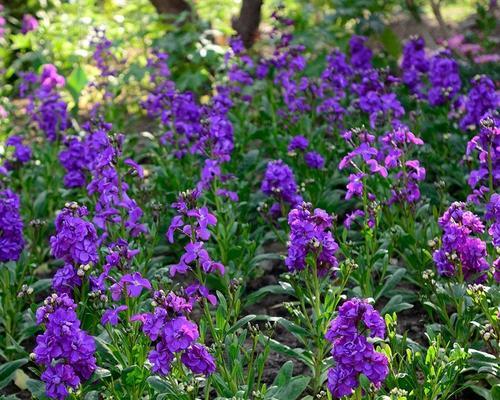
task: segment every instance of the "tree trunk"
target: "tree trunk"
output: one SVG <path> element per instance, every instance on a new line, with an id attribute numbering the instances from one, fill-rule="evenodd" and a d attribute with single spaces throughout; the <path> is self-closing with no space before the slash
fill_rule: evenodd
<path id="1" fill-rule="evenodd" d="M 150 0 L 153 5 L 159 14 L 179 14 L 186 11 L 190 13 L 192 10 L 190 4 L 185 0 Z"/>
<path id="2" fill-rule="evenodd" d="M 246 48 L 250 48 L 254 44 L 257 34 L 261 18 L 261 8 L 264 0 L 243 0 L 242 3 L 239 17 L 232 20 L 232 26 L 241 38 Z"/>
<path id="3" fill-rule="evenodd" d="M 443 0 L 430 0 L 431 8 L 440 28 L 441 32 L 445 37 L 446 38 L 448 38 L 448 30 L 445 22 L 441 12 L 441 1 Z"/>

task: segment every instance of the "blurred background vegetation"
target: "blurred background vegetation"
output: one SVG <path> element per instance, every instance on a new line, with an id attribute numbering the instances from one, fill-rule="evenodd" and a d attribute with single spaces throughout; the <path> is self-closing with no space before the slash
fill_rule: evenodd
<path id="1" fill-rule="evenodd" d="M 305 45 L 311 57 L 318 57 L 319 63 L 312 68 L 321 68 L 321 56 L 333 47 L 344 47 L 348 36 L 353 33 L 369 35 L 373 47 L 377 47 L 395 65 L 401 53 L 402 42 L 412 34 L 422 35 L 431 49 L 460 33 L 465 35 L 464 41 L 478 43 L 489 53 L 498 52 L 497 6 L 494 0 L 69 0 L 12 0 L 3 2 L 7 34 L 0 38 L 0 68 L 4 68 L 2 94 L 24 69 L 36 69 L 45 63 L 52 62 L 68 77 L 68 88 L 76 104 L 82 97 L 81 89 L 99 73 L 92 65 L 91 59 L 93 50 L 91 43 L 97 26 L 113 43 L 113 51 L 118 59 L 128 63 L 116 87 L 126 87 L 129 93 L 143 80 L 147 53 L 152 46 L 169 53 L 169 63 L 179 88 L 195 90 L 199 93 L 209 90 L 223 64 L 223 57 L 229 38 L 236 33 L 234 28 L 253 24 L 259 28 L 251 30 L 247 41 L 253 52 L 265 52 L 272 12 L 281 5 L 295 22 L 294 35 L 297 41 Z M 22 18 L 27 13 L 34 15 L 39 22 L 38 30 L 24 34 L 20 30 Z M 165 8 L 175 13 L 167 15 L 158 12 Z M 259 12 L 249 13 L 244 11 L 245 6 Z M 116 96 L 125 96 L 123 91 Z"/>

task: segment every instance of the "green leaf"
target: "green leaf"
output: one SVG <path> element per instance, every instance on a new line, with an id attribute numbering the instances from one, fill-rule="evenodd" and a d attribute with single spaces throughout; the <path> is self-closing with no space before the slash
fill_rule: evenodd
<path id="1" fill-rule="evenodd" d="M 303 376 L 298 376 L 291 379 L 289 383 L 288 383 L 283 387 L 275 393 L 273 397 L 279 400 L 294 400 L 298 398 L 307 387 L 311 377 Z"/>
<path id="2" fill-rule="evenodd" d="M 486 388 L 474 385 L 472 385 L 468 387 L 474 392 L 486 400 L 493 400 L 492 394 L 492 390 L 490 393 L 490 390 L 486 389 Z"/>
<path id="3" fill-rule="evenodd" d="M 0 389 L 1 389 L 8 385 L 13 378 L 16 370 L 27 363 L 29 359 L 24 358 L 16 360 L 5 363 L 0 366 Z"/>
<path id="4" fill-rule="evenodd" d="M 245 303 L 245 308 L 260 301 L 269 294 L 286 294 L 290 295 L 293 294 L 293 288 L 290 286 L 288 286 L 281 284 L 277 285 L 271 285 L 263 287 L 247 296 Z"/>
<path id="5" fill-rule="evenodd" d="M 26 382 L 27 388 L 34 397 L 35 398 L 41 400 L 46 400 L 47 398 L 45 395 L 45 384 L 42 382 L 38 380 L 32 379 L 28 379 Z"/>
<path id="6" fill-rule="evenodd" d="M 150 376 L 147 380 L 150 386 L 154 389 L 156 393 L 163 394 L 167 394 L 173 396 L 175 396 L 171 398 L 182 399 L 187 399 L 188 397 L 179 393 L 173 388 L 169 382 L 157 376 Z"/>
<path id="7" fill-rule="evenodd" d="M 380 35 L 380 40 L 385 50 L 392 56 L 397 59 L 401 55 L 402 49 L 401 41 L 392 29 L 387 26 Z"/>
<path id="8" fill-rule="evenodd" d="M 262 343 L 264 344 L 269 340 L 269 345 L 271 349 L 279 353 L 293 357 L 298 359 L 311 368 L 313 368 L 313 362 L 311 357 L 306 353 L 304 349 L 296 348 L 292 348 L 286 345 L 280 343 L 274 339 L 270 339 L 266 335 L 261 335 L 259 338 Z"/>
<path id="9" fill-rule="evenodd" d="M 273 386 L 275 386 L 280 387 L 285 385 L 289 382 L 292 377 L 293 371 L 293 362 L 289 360 L 281 367 L 273 382 Z"/>
<path id="10" fill-rule="evenodd" d="M 408 309 L 413 308 L 413 305 L 408 303 L 403 302 L 403 298 L 401 295 L 397 295 L 393 297 L 389 300 L 389 301 L 381 311 L 382 316 L 383 315 L 389 313 L 391 314 L 395 312 L 397 313 L 397 312 Z"/>
<path id="11" fill-rule="evenodd" d="M 394 288 L 401 280 L 406 273 L 406 269 L 402 268 L 398 268 L 392 275 L 390 275 L 381 289 L 377 294 L 375 297 L 375 301 L 376 301 L 388 291 Z"/>
<path id="12" fill-rule="evenodd" d="M 251 321 L 256 318 L 256 315 L 251 314 L 244 317 L 239 320 L 231 327 L 230 327 L 226 333 L 226 334 L 230 334 L 234 332 L 240 328 L 243 327 Z"/>
<path id="13" fill-rule="evenodd" d="M 71 73 L 67 80 L 67 84 L 66 85 L 72 96 L 74 100 L 76 105 L 78 105 L 78 100 L 82 91 L 88 83 L 88 79 L 85 72 L 81 66 L 77 66 Z"/>
<path id="14" fill-rule="evenodd" d="M 99 392 L 98 392 L 94 390 L 90 392 L 85 395 L 84 400 L 99 400 Z"/>

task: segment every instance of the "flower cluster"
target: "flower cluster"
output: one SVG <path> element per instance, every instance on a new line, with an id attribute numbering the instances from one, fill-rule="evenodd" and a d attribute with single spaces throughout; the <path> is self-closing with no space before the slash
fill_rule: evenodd
<path id="1" fill-rule="evenodd" d="M 64 185 L 68 188 L 76 188 L 85 186 L 86 182 L 86 176 L 85 171 L 91 162 L 91 158 L 86 149 L 85 142 L 76 137 L 65 137 L 64 144 L 66 148 L 59 153 L 59 161 L 66 171 L 64 178 Z"/>
<path id="2" fill-rule="evenodd" d="M 490 228 L 489 228 L 488 232 L 492 238 L 492 242 L 495 247 L 500 247 L 500 194 L 496 193 L 491 196 L 489 203 L 486 206 L 485 220 L 493 221 Z"/>
<path id="3" fill-rule="evenodd" d="M 474 190 L 473 194 L 469 196 L 468 201 L 479 202 L 484 193 L 492 191 L 500 185 L 500 119 L 495 116 L 486 115 L 481 121 L 481 125 L 479 133 L 470 140 L 467 146 L 466 155 L 470 158 L 475 152 L 479 161 L 477 169 L 471 171 L 468 180 L 469 186 Z"/>
<path id="4" fill-rule="evenodd" d="M 433 56 L 430 60 L 429 77 L 431 85 L 428 95 L 428 100 L 430 105 L 435 106 L 441 105 L 453 99 L 459 91 L 461 87 L 461 82 L 458 65 L 451 55 L 450 51 L 443 51 Z"/>
<path id="5" fill-rule="evenodd" d="M 388 174 L 386 167 L 378 162 L 378 150 L 374 147 L 375 141 L 375 137 L 367 132 L 363 131 L 352 130 L 344 132 L 343 137 L 354 149 L 347 154 L 339 163 L 339 170 L 342 170 L 349 166 L 355 169 L 355 173 L 350 175 L 345 198 L 350 199 L 353 197 L 362 197 L 364 188 L 364 180 L 368 172 L 379 175 L 384 178 L 387 178 Z M 357 141 L 359 144 L 355 145 Z M 358 165 L 359 161 L 362 162 Z"/>
<path id="6" fill-rule="evenodd" d="M 334 239 L 331 231 L 332 227 L 332 217 L 321 209 L 316 209 L 312 210 L 312 205 L 308 203 L 303 203 L 289 212 L 288 219 L 288 223 L 290 227 L 290 238 L 288 248 L 288 253 L 285 263 L 291 272 L 299 271 L 306 268 L 306 258 L 309 254 L 313 254 L 315 266 L 318 275 L 323 276 L 338 266 L 338 261 L 334 254 L 338 251 L 338 246 Z"/>
<path id="7" fill-rule="evenodd" d="M 338 315 L 331 323 L 325 338 L 333 344 L 332 355 L 336 365 L 328 371 L 328 388 L 334 397 L 338 398 L 351 395 L 359 385 L 359 375 L 364 374 L 376 387 L 380 387 L 389 372 L 387 357 L 376 351 L 373 345 L 368 338 L 385 338 L 385 324 L 383 319 L 377 311 L 369 304 L 363 300 L 355 298 L 344 303 L 338 310 Z"/>
<path id="8" fill-rule="evenodd" d="M 170 275 L 174 276 L 179 273 L 184 274 L 193 269 L 193 265 L 197 266 L 205 273 L 210 273 L 218 271 L 223 275 L 225 270 L 223 265 L 219 262 L 213 261 L 205 247 L 204 243 L 210 239 L 211 234 L 208 228 L 217 224 L 217 218 L 205 207 L 197 208 L 196 202 L 200 193 L 198 190 L 194 190 L 181 193 L 177 202 L 172 205 L 179 212 L 172 220 L 166 235 L 167 239 L 170 243 L 174 243 L 174 233 L 179 232 L 184 236 L 189 238 L 189 242 L 184 248 L 185 252 L 181 257 L 179 263 L 170 266 Z"/>
<path id="9" fill-rule="evenodd" d="M 403 74 L 402 78 L 403 82 L 407 85 L 411 92 L 421 98 L 423 97 L 423 77 L 428 73 L 429 67 L 429 62 L 427 59 L 425 49 L 425 40 L 421 37 L 412 37 L 405 45 L 403 51 L 403 56 L 401 66 Z"/>
<path id="10" fill-rule="evenodd" d="M 181 362 L 194 373 L 208 375 L 215 371 L 215 362 L 205 346 L 195 342 L 200 337 L 197 325 L 185 316 L 192 310 L 192 304 L 183 297 L 175 295 L 172 291 L 167 294 L 161 290 L 154 293 L 154 311 L 141 316 L 143 322 L 142 331 L 154 342 L 155 348 L 149 352 L 149 361 L 153 364 L 152 371 L 158 374 L 166 375 L 170 372 L 176 355 L 180 357 Z"/>
<path id="11" fill-rule="evenodd" d="M 0 191 L 0 262 L 17 261 L 24 248 L 23 229 L 23 225 L 20 213 L 20 204 L 19 197 L 9 189 Z"/>
<path id="12" fill-rule="evenodd" d="M 466 209 L 466 203 L 454 202 L 449 208 L 439 219 L 439 224 L 443 231 L 442 241 L 441 247 L 433 253 L 433 257 L 438 273 L 443 276 L 449 277 L 456 276 L 460 279 L 471 280 L 478 282 L 484 281 L 487 278 L 486 271 L 490 268 L 486 259 L 487 253 L 486 243 L 478 237 L 473 236 L 481 234 L 485 231 L 485 226 L 479 217 Z"/>
<path id="13" fill-rule="evenodd" d="M 94 225 L 82 218 L 88 215 L 88 211 L 85 207 L 81 207 L 74 203 L 68 203 L 64 209 L 59 213 L 55 221 L 56 234 L 50 238 L 51 251 L 53 256 L 64 261 L 65 265 L 57 271 L 54 276 L 52 284 L 54 289 L 58 294 L 65 293 L 71 293 L 74 287 L 81 285 L 80 275 L 83 275 L 80 269 L 90 269 L 89 264 L 95 264 L 98 260 L 97 246 L 98 238 Z"/>
<path id="14" fill-rule="evenodd" d="M 302 196 L 298 193 L 298 189 L 292 169 L 281 160 L 275 160 L 268 163 L 261 186 L 262 192 L 269 196 L 273 197 L 280 202 L 276 203 L 272 206 L 272 210 L 276 209 L 276 214 L 280 213 L 280 203 L 284 202 L 292 207 L 294 207 L 302 202 Z"/>
<path id="15" fill-rule="evenodd" d="M 350 166 L 355 172 L 350 174 L 345 199 L 360 197 L 373 203 L 379 195 L 379 201 L 389 206 L 395 203 L 416 203 L 420 198 L 419 182 L 425 180 L 426 170 L 420 164 L 419 160 L 413 159 L 407 159 L 414 146 L 422 146 L 424 143 L 404 126 L 400 126 L 379 137 L 377 144 L 374 136 L 363 130 L 354 129 L 344 132 L 342 136 L 354 149 L 347 154 L 339 163 L 340 171 Z M 390 187 L 390 196 L 383 193 L 373 193 L 367 185 L 369 179 L 373 179 L 374 174 L 382 177 Z M 349 227 L 355 218 L 364 216 L 368 218 L 368 227 L 373 228 L 375 221 L 373 210 L 370 206 L 368 210 L 356 210 L 348 216 L 344 224 Z"/>
<path id="16" fill-rule="evenodd" d="M 55 294 L 46 299 L 43 306 L 36 311 L 37 324 L 45 324 L 45 332 L 37 336 L 34 354 L 36 363 L 45 367 L 45 371 L 41 374 L 41 379 L 45 382 L 47 396 L 59 400 L 63 400 L 67 398 L 71 389 L 75 389 L 84 381 L 88 380 L 96 369 L 95 350 L 95 344 L 93 338 L 80 328 L 80 322 L 76 314 L 76 305 L 68 295 L 64 294 L 59 296 Z"/>
<path id="17" fill-rule="evenodd" d="M 395 202 L 404 203 L 402 202 L 414 203 L 420 199 L 419 183 L 425 179 L 426 171 L 420 164 L 419 160 L 405 160 L 413 146 L 421 146 L 425 143 L 405 127 L 400 127 L 380 137 L 381 149 L 378 156 L 380 158 L 384 157 L 384 165 L 389 171 L 394 170 L 398 171 L 393 178 L 391 188 L 391 197 L 388 201 L 389 205 Z"/>
<path id="18" fill-rule="evenodd" d="M 33 120 L 37 123 L 39 129 L 45 133 L 47 138 L 51 141 L 55 141 L 70 125 L 69 118 L 67 112 L 67 105 L 61 98 L 57 89 L 65 85 L 65 78 L 59 74 L 56 67 L 51 64 L 45 64 L 39 77 L 31 73 L 27 73 L 22 75 L 24 82 L 21 84 L 20 93 L 23 97 L 32 85 L 38 85 L 29 96 L 29 103 L 27 107 L 28 114 L 32 116 Z"/>
<path id="19" fill-rule="evenodd" d="M 5 168 L 9 170 L 14 168 L 15 164 L 23 164 L 27 162 L 31 159 L 32 155 L 31 148 L 23 143 L 23 137 L 16 135 L 12 135 L 5 142 L 6 146 L 13 147 L 12 160 L 7 159 L 4 163 Z"/>
<path id="20" fill-rule="evenodd" d="M 122 271 L 130 270 L 132 261 L 139 252 L 137 249 L 131 249 L 129 243 L 120 237 L 118 240 L 107 245 L 103 250 L 107 253 L 105 257 L 105 262 L 99 275 L 92 274 L 90 277 L 91 287 L 93 291 L 99 291 L 104 292 L 106 289 L 106 282 L 110 277 L 111 271 L 115 269 Z M 113 284 L 117 283 L 115 290 L 116 293 L 118 288 L 123 288 L 126 281 L 122 282 L 121 284 L 112 279 Z M 144 284 L 146 288 L 148 288 L 148 284 Z"/>
<path id="21" fill-rule="evenodd" d="M 143 212 L 135 200 L 127 194 L 128 185 L 119 174 L 117 165 L 121 159 L 121 149 L 124 137 L 120 134 L 110 138 L 109 132 L 112 124 L 98 122 L 94 124 L 87 124 L 86 129 L 89 134 L 86 143 L 88 153 L 91 157 L 92 161 L 89 167 L 92 179 L 87 186 L 88 195 L 98 195 L 93 222 L 98 228 L 107 231 L 108 224 L 123 224 L 133 238 L 147 231 L 147 227 L 141 223 Z M 128 159 L 123 162 L 132 168 L 141 180 L 144 176 L 142 168 L 132 160 Z"/>
<path id="22" fill-rule="evenodd" d="M 464 102 L 465 114 L 460 121 L 460 127 L 464 130 L 471 129 L 476 129 L 482 118 L 486 116 L 487 113 L 496 111 L 500 105 L 500 97 L 497 93 L 494 82 L 488 77 L 483 75 L 481 76 L 476 76 L 472 81 L 472 86 L 467 95 Z"/>
<path id="23" fill-rule="evenodd" d="M 485 219 L 491 222 L 488 232 L 491 237 L 493 246 L 497 248 L 500 247 L 500 194 L 495 193 L 491 197 L 489 202 L 486 207 Z M 494 272 L 494 278 L 496 282 L 500 282 L 500 256 L 493 262 Z"/>

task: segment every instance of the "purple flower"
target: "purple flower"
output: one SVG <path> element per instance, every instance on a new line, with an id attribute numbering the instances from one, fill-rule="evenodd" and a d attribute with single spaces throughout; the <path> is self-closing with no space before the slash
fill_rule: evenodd
<path id="1" fill-rule="evenodd" d="M 14 156 L 14 161 L 23 164 L 27 162 L 31 159 L 32 155 L 31 148 L 23 144 L 23 138 L 17 135 L 12 135 L 6 140 L 5 145 L 14 147 L 13 158 Z M 5 166 L 9 169 L 11 169 L 12 165 L 7 161 Z"/>
<path id="2" fill-rule="evenodd" d="M 45 300 L 44 305 L 37 310 L 36 315 L 38 324 L 45 323 L 45 332 L 37 337 L 34 351 L 36 363 L 46 367 L 41 379 L 46 383 L 46 394 L 50 397 L 58 399 L 65 399 L 68 394 L 68 387 L 75 388 L 84 380 L 88 380 L 96 369 L 95 350 L 94 339 L 80 328 L 80 323 L 75 312 L 76 305 L 66 293 L 59 296 L 53 295 Z"/>
<path id="3" fill-rule="evenodd" d="M 64 400 L 69 396 L 68 387 L 76 389 L 80 383 L 80 379 L 76 374 L 71 365 L 61 364 L 57 364 L 53 366 L 50 366 L 42 373 L 41 378 L 46 384 L 46 395 L 53 399 Z"/>
<path id="4" fill-rule="evenodd" d="M 73 202 L 63 209 L 58 215 L 55 222 L 56 230 L 56 234 L 50 238 L 50 242 L 52 255 L 76 266 L 92 263 L 96 263 L 98 259 L 97 248 L 97 234 L 93 224 L 83 219 L 88 213 L 86 207 L 80 207 Z"/>
<path id="5" fill-rule="evenodd" d="M 328 371 L 328 381 L 327 386 L 333 396 L 338 398 L 351 395 L 359 385 L 359 374 L 363 374 L 378 388 L 389 373 L 387 356 L 375 351 L 374 347 L 362 333 L 369 333 L 370 337 L 385 338 L 385 322 L 378 312 L 366 301 L 355 298 L 344 303 L 338 310 L 338 315 L 331 323 L 325 338 L 333 343 L 332 355 L 336 365 Z"/>
<path id="6" fill-rule="evenodd" d="M 488 76 L 477 76 L 472 81 L 472 87 L 466 97 L 465 103 L 464 105 L 466 113 L 460 121 L 460 128 L 464 130 L 477 128 L 482 118 L 489 112 L 497 110 L 500 105 L 500 97 L 497 92 L 493 81 Z"/>
<path id="7" fill-rule="evenodd" d="M 36 18 L 29 14 L 25 14 L 23 17 L 22 26 L 21 32 L 24 34 L 28 33 L 28 32 L 37 30 L 39 25 L 38 21 Z"/>
<path id="8" fill-rule="evenodd" d="M 63 294 L 65 293 L 71 295 L 75 287 L 80 287 L 82 282 L 81 279 L 77 274 L 77 270 L 71 264 L 67 263 L 62 267 L 57 270 L 52 279 L 52 287 L 54 291 L 58 294 Z"/>
<path id="9" fill-rule="evenodd" d="M 427 59 L 425 51 L 425 40 L 421 37 L 413 37 L 404 45 L 401 67 L 403 71 L 403 82 L 409 87 L 410 91 L 420 97 L 423 97 L 423 87 L 424 85 L 422 81 L 424 76 L 429 71 L 429 62 Z"/>
<path id="10" fill-rule="evenodd" d="M 139 297 L 143 289 L 151 290 L 152 288 L 151 284 L 148 279 L 142 277 L 142 276 L 139 272 L 135 272 L 132 274 L 127 274 L 122 276 L 119 282 L 111 286 L 112 297 L 114 301 L 118 301 L 121 297 L 122 292 L 125 287 L 127 296 L 132 297 Z"/>
<path id="11" fill-rule="evenodd" d="M 430 61 L 429 78 L 432 86 L 428 94 L 429 103 L 433 106 L 441 105 L 453 99 L 459 91 L 461 87 L 461 82 L 459 74 L 459 70 L 457 62 L 452 58 L 450 52 L 444 51 L 432 57 Z"/>
<path id="12" fill-rule="evenodd" d="M 20 204 L 19 197 L 9 189 L 0 191 L 0 262 L 14 261 L 18 260 L 24 248 L 25 242 L 23 238 L 23 223 L 20 214 Z"/>
<path id="13" fill-rule="evenodd" d="M 280 160 L 275 161 L 270 161 L 267 166 L 261 186 L 261 190 L 267 195 L 272 196 L 289 204 L 293 207 L 302 201 L 302 197 L 298 193 L 298 189 L 293 172 L 290 167 Z"/>
<path id="14" fill-rule="evenodd" d="M 347 200 L 353 197 L 354 196 L 362 196 L 363 192 L 363 179 L 366 175 L 362 173 L 358 173 L 356 174 L 350 174 L 349 177 L 349 182 L 347 185 L 347 192 L 345 197 Z"/>
<path id="15" fill-rule="evenodd" d="M 182 316 L 169 321 L 164 325 L 163 332 L 163 339 L 165 342 L 168 349 L 173 353 L 187 349 L 192 343 L 198 339 L 199 335 L 197 325 L 186 318 L 186 317 Z"/>
<path id="16" fill-rule="evenodd" d="M 113 326 L 117 325 L 119 322 L 119 313 L 128 309 L 129 308 L 125 305 L 121 305 L 116 308 L 108 309 L 104 312 L 101 319 L 101 323 L 102 325 L 109 324 Z"/>
<path id="17" fill-rule="evenodd" d="M 287 257 L 285 263 L 290 271 L 294 272 L 302 270 L 306 268 L 306 257 L 311 253 L 314 257 L 318 274 L 321 276 L 325 275 L 328 271 L 337 267 L 338 262 L 334 254 L 338 251 L 338 246 L 334 239 L 330 230 L 332 227 L 332 219 L 324 210 L 318 209 L 312 211 L 312 207 L 309 203 L 305 203 L 290 211 L 288 218 L 288 223 L 290 227 L 290 238 Z"/>
<path id="18" fill-rule="evenodd" d="M 344 221 L 344 226 L 349 230 L 354 220 L 360 217 L 364 217 L 365 215 L 364 211 L 358 209 L 349 214 L 347 214 L 346 218 Z"/>
<path id="19" fill-rule="evenodd" d="M 174 355 L 170 351 L 164 341 L 160 341 L 162 342 L 157 343 L 155 349 L 150 351 L 148 358 L 152 365 L 152 372 L 162 375 L 168 375 L 171 369 L 171 364 L 174 359 Z"/>
<path id="20" fill-rule="evenodd" d="M 288 148 L 288 152 L 292 152 L 296 150 L 302 150 L 300 151 L 306 150 L 309 144 L 309 143 L 308 139 L 303 136 L 299 135 L 297 135 L 292 138 L 289 143 Z"/>
<path id="21" fill-rule="evenodd" d="M 349 46 L 351 58 L 351 65 L 356 69 L 367 69 L 371 68 L 372 52 L 369 48 L 365 47 L 365 44 L 368 38 L 360 36 L 353 35 L 349 41 Z"/>
<path id="22" fill-rule="evenodd" d="M 319 153 L 315 152 L 309 152 L 304 155 L 304 159 L 308 167 L 314 169 L 321 169 L 323 168 L 325 164 L 325 160 L 324 159 Z"/>
<path id="23" fill-rule="evenodd" d="M 450 207 L 439 220 L 439 224 L 443 230 L 442 243 L 441 248 L 434 252 L 433 257 L 438 273 L 443 276 L 450 277 L 455 276 L 459 270 L 463 274 L 463 278 L 467 280 L 472 279 L 478 283 L 486 279 L 486 272 L 489 268 L 486 258 L 486 243 L 473 235 L 483 233 L 485 229 L 483 224 L 479 217 L 466 209 L 466 204 L 455 202 Z"/>
<path id="24" fill-rule="evenodd" d="M 205 346 L 195 343 L 184 352 L 181 357 L 181 362 L 185 365 L 195 373 L 202 374 L 206 376 L 212 374 L 216 368 L 214 359 L 207 350 Z"/>

